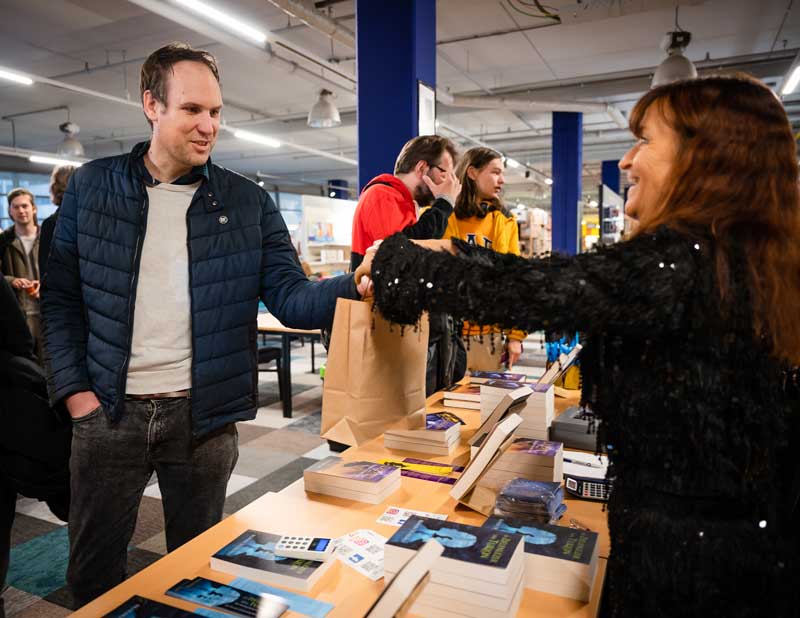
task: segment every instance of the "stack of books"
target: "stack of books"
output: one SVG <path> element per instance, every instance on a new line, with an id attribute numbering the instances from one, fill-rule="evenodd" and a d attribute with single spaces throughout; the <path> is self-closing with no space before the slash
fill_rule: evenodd
<path id="1" fill-rule="evenodd" d="M 527 399 L 525 407 L 518 413 L 523 419 L 517 431 L 517 435 L 524 437 L 545 440 L 549 440 L 549 431 L 555 417 L 554 406 L 554 386 L 547 384 L 530 385 L 534 393 Z"/>
<path id="2" fill-rule="evenodd" d="M 559 482 L 532 481 L 521 477 L 507 482 L 502 488 L 496 498 L 494 506 L 494 515 L 516 518 L 533 523 L 556 524 L 568 507 L 563 503 L 564 490 Z"/>
<path id="3" fill-rule="evenodd" d="M 395 575 L 424 543 L 433 537 L 445 548 L 430 568 L 430 579 L 411 607 L 411 613 L 429 618 L 448 618 L 463 616 L 471 618 L 510 618 L 515 616 L 519 607 L 524 586 L 524 539 L 518 534 L 416 516 L 411 518 L 386 542 L 384 567 L 387 578 Z"/>
<path id="4" fill-rule="evenodd" d="M 384 434 L 384 446 L 387 448 L 443 455 L 449 455 L 454 451 L 460 440 L 462 421 L 456 416 L 447 412 L 426 414 L 426 428 L 414 429 L 387 429 Z"/>
<path id="5" fill-rule="evenodd" d="M 499 531 L 522 534 L 524 538 L 525 565 L 525 587 L 586 602 L 590 601 L 595 583 L 599 552 L 598 534 L 591 531 L 544 524 L 532 524 L 508 518 L 492 517 L 485 522 L 483 527 Z"/>
<path id="6" fill-rule="evenodd" d="M 489 380 L 480 384 L 480 402 L 481 422 L 485 421 L 492 412 L 508 393 L 524 385 L 522 382 L 509 380 Z"/>
<path id="7" fill-rule="evenodd" d="M 335 561 L 329 560 L 324 562 L 275 556 L 275 546 L 281 535 L 252 530 L 248 530 L 215 553 L 210 559 L 210 567 L 214 570 L 285 587 L 308 591 Z"/>
<path id="8" fill-rule="evenodd" d="M 452 386 L 444 389 L 444 396 L 443 405 L 447 407 L 452 407 L 466 409 L 477 410 L 481 410 L 481 390 L 479 384 L 456 384 Z"/>
<path id="9" fill-rule="evenodd" d="M 306 491 L 375 504 L 382 502 L 391 494 L 400 488 L 401 476 L 399 468 L 367 461 L 345 461 L 339 456 L 330 456 L 312 465 L 304 471 L 304 483 Z"/>
<path id="10" fill-rule="evenodd" d="M 493 463 L 481 479 L 481 483 L 485 486 L 500 488 L 506 482 L 515 478 L 522 478 L 541 481 L 561 482 L 563 478 L 563 443 L 516 437 L 504 452 Z M 519 432 L 517 428 L 515 435 Z"/>

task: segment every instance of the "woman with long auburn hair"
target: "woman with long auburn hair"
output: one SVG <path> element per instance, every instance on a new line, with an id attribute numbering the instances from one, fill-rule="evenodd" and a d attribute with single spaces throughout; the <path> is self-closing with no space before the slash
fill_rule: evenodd
<path id="1" fill-rule="evenodd" d="M 431 241 L 415 244 L 398 234 L 382 242 L 372 266 L 377 306 L 386 317 L 398 323 L 414 323 L 424 309 L 442 311 L 483 324 L 499 324 L 507 328 L 581 330 L 587 337 L 582 356 L 583 400 L 600 418 L 598 447 L 609 451 L 613 487 L 607 509 L 611 544 L 608 567 L 608 609 L 611 616 L 790 616 L 798 613 L 798 519 L 800 421 L 786 385 L 787 370 L 800 365 L 800 205 L 796 145 L 782 104 L 769 89 L 757 81 L 732 75 L 679 82 L 652 89 L 636 105 L 629 120 L 637 142 L 620 163 L 631 184 L 625 212 L 637 222 L 634 234 L 626 241 L 583 255 L 529 260 L 494 253 L 457 241 Z"/>

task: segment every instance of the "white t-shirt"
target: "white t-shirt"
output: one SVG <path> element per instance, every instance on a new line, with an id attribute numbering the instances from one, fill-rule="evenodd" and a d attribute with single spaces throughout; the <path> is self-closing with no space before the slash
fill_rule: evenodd
<path id="1" fill-rule="evenodd" d="M 187 226 L 186 221 L 187 211 L 200 182 L 188 185 L 161 184 L 147 188 L 149 203 L 146 232 L 143 244 L 135 300 L 133 332 L 126 390 L 127 394 L 148 394 L 178 391 L 191 388 L 191 369 L 192 353 Z"/>

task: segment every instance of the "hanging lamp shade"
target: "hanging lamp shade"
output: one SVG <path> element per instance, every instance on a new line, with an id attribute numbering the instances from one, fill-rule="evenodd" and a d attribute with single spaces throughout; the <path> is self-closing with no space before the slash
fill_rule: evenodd
<path id="1" fill-rule="evenodd" d="M 83 146 L 76 136 L 80 131 L 80 127 L 76 123 L 70 122 L 66 122 L 59 125 L 59 130 L 65 135 L 64 139 L 58 146 L 56 150 L 58 155 L 72 157 L 83 157 L 85 153 Z"/>
<path id="2" fill-rule="evenodd" d="M 323 89 L 320 93 L 318 100 L 311 109 L 308 116 L 307 125 L 313 128 L 329 128 L 341 125 L 341 119 L 340 114 L 332 99 L 333 93 L 327 90 Z"/>
<path id="3" fill-rule="evenodd" d="M 651 84 L 652 88 L 676 81 L 696 78 L 698 74 L 694 65 L 683 53 L 691 40 L 691 33 L 683 31 L 667 33 L 663 46 L 668 55 L 655 70 Z"/>

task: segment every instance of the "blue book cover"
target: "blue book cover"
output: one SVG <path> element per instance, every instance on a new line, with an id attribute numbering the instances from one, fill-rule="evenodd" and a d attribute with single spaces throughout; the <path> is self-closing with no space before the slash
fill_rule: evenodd
<path id="1" fill-rule="evenodd" d="M 464 423 L 460 418 L 453 414 L 446 412 L 440 413 L 432 413 L 426 415 L 426 430 L 433 431 L 444 431 L 455 425 Z"/>
<path id="2" fill-rule="evenodd" d="M 412 516 L 387 542 L 386 544 L 416 551 L 430 539 L 435 538 L 444 548 L 443 557 L 478 565 L 489 566 L 504 569 L 509 565 L 511 559 L 522 540 L 518 534 L 511 533 L 442 520 Z"/>
<path id="3" fill-rule="evenodd" d="M 476 381 L 499 380 L 516 382 L 518 387 L 520 383 L 525 382 L 526 378 L 525 374 L 505 372 L 477 371 L 470 371 L 470 379 Z"/>
<path id="4" fill-rule="evenodd" d="M 175 597 L 189 602 L 207 606 L 213 608 L 219 608 L 247 618 L 256 618 L 261 597 L 250 592 L 224 584 L 213 581 L 200 577 L 191 580 L 187 579 L 182 580 L 166 591 L 166 595 Z"/>
<path id="5" fill-rule="evenodd" d="M 591 531 L 554 525 L 536 523 L 515 519 L 492 516 L 483 524 L 483 528 L 514 534 L 519 534 L 523 536 L 525 545 L 525 552 L 588 565 L 591 561 L 598 539 L 598 534 Z"/>
<path id="6" fill-rule="evenodd" d="M 104 615 L 104 618 L 197 618 L 191 612 L 138 596 L 135 596 L 130 599 L 110 612 Z"/>
<path id="7" fill-rule="evenodd" d="M 271 573 L 284 576 L 303 581 L 308 580 L 318 568 L 325 566 L 322 562 L 300 559 L 277 557 L 274 552 L 276 543 L 281 536 L 260 531 L 248 530 L 214 554 L 213 558 L 230 563 L 259 570 L 267 574 Z"/>

